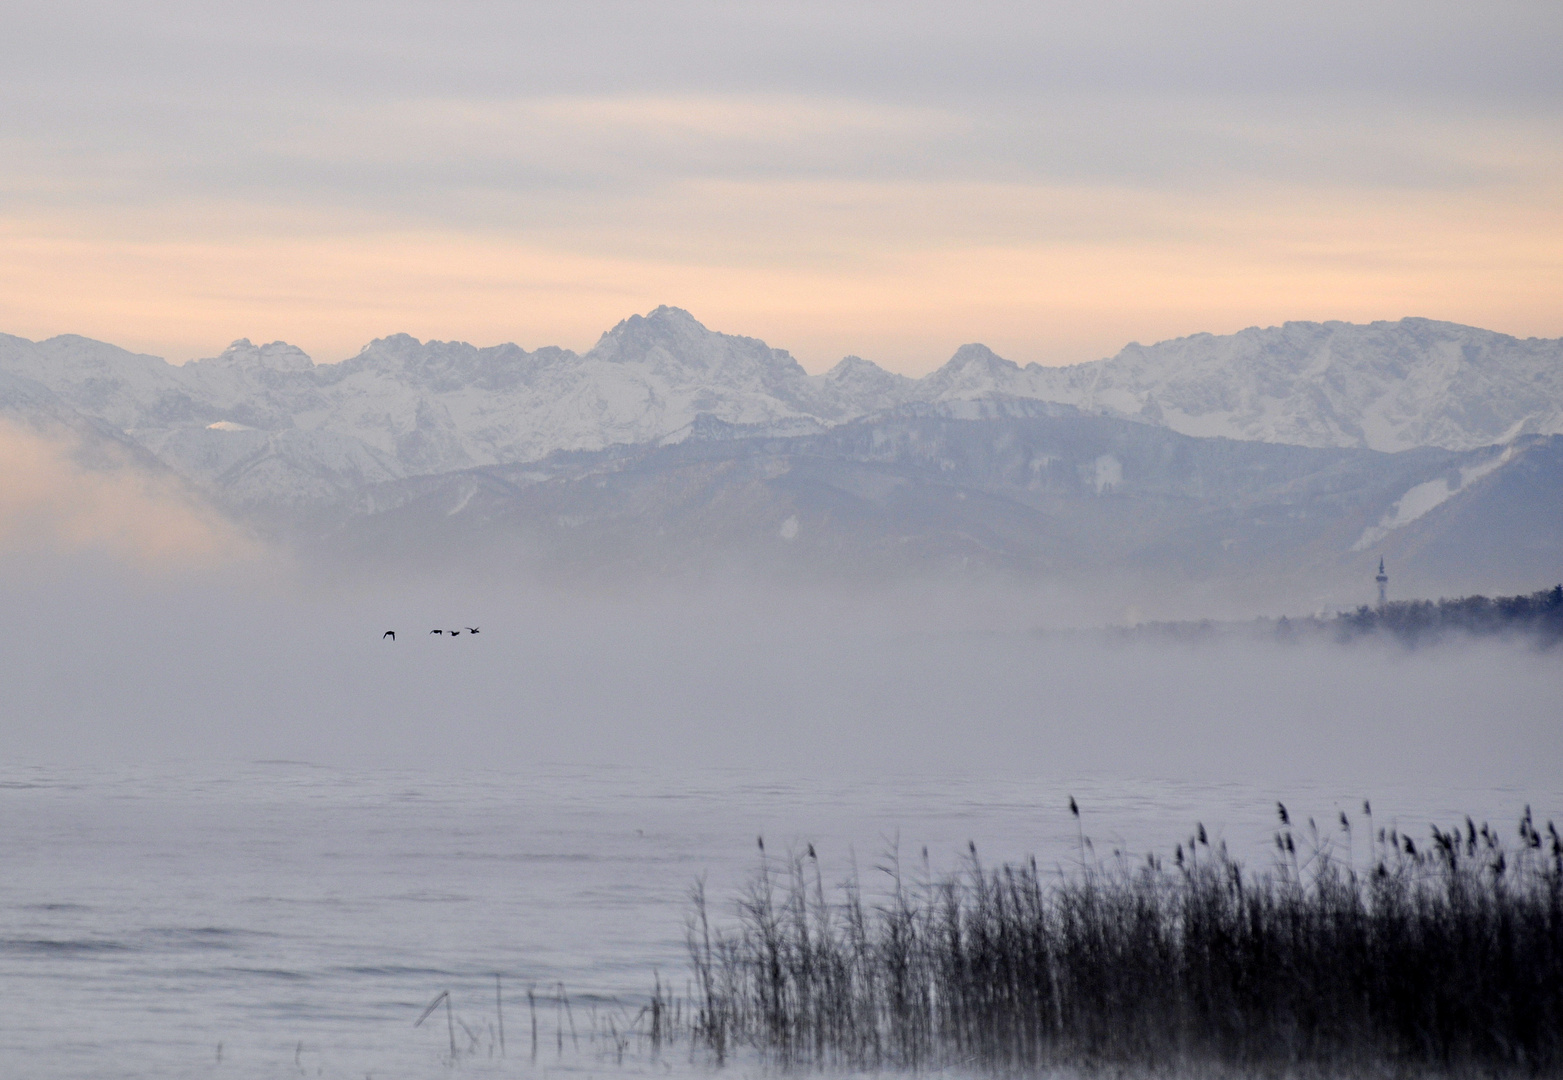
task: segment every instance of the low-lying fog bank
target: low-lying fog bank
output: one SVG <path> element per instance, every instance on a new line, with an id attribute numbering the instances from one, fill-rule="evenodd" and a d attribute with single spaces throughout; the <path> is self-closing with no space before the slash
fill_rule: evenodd
<path id="1" fill-rule="evenodd" d="M 392 582 L 337 587 L 274 568 L 137 577 L 100 562 L 11 562 L 0 568 L 0 601 L 14 626 L 0 668 L 7 689 L 6 740 L 13 760 L 281 758 L 348 764 L 515 765 L 554 762 L 769 766 L 805 775 L 899 770 L 967 774 L 1357 779 L 1367 785 L 1441 775 L 1495 783 L 1552 782 L 1563 763 L 1556 703 L 1563 698 L 1563 667 L 1556 656 L 1494 642 L 1456 640 L 1413 652 L 1364 640 L 1348 650 L 1329 642 L 1037 636 L 1035 626 L 1059 623 L 1065 595 L 933 588 L 853 597 L 728 583 L 702 590 L 683 585 L 628 594 Z"/>

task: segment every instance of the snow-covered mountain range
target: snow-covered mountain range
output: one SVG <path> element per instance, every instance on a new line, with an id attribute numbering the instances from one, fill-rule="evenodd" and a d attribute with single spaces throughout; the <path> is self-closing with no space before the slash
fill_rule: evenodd
<path id="1" fill-rule="evenodd" d="M 1422 319 L 1366 324 L 1297 322 L 1225 336 L 1202 334 L 1148 346 L 1130 345 L 1112 359 L 1064 368 L 1023 368 L 1035 396 L 1072 403 L 1089 410 L 1107 408 L 1138 416 L 1185 434 L 1326 447 L 1355 447 L 1394 452 L 1424 445 L 1460 450 L 1507 442 L 1521 435 L 1563 433 L 1563 339 L 1519 339 L 1487 330 Z"/>
<path id="2" fill-rule="evenodd" d="M 1043 403 L 1011 402 L 1004 407 L 941 406 L 885 412 L 806 436 L 705 438 L 553 456 L 531 464 L 491 466 L 382 484 L 318 525 L 304 543 L 327 562 L 389 576 L 421 567 L 496 567 L 551 579 L 738 569 L 783 577 L 863 583 L 932 576 L 1072 579 L 1106 591 L 1221 582 L 1251 598 L 1308 597 L 1352 605 L 1371 598 L 1376 559 L 1388 556 L 1397 586 L 1414 594 L 1530 588 L 1563 572 L 1563 436 L 1521 436 L 1508 446 L 1462 451 L 1426 448 L 1397 453 L 1191 437 L 1160 427 Z"/>
<path id="3" fill-rule="evenodd" d="M 980 345 L 964 345 L 945 365 L 918 380 L 892 373 L 850 356 L 824 374 L 811 376 L 787 353 L 758 340 L 710 331 L 684 310 L 666 307 L 621 321 L 583 355 L 550 346 L 531 352 L 512 344 L 484 348 L 396 335 L 374 341 L 347 361 L 318 365 L 292 345 L 236 342 L 218 357 L 177 365 L 73 335 L 36 342 L 0 335 L 0 410 L 28 416 L 78 417 L 111 430 L 235 508 L 294 506 L 336 501 L 385 482 L 479 467 L 537 461 L 556 451 L 667 443 L 724 433 L 803 435 L 901 408 L 974 416 L 1020 398 L 1051 402 L 1195 435 L 1323 447 L 1399 450 L 1423 446 L 1465 451 L 1526 435 L 1563 433 L 1563 340 L 1517 339 L 1490 331 L 1419 319 L 1369 324 L 1299 323 L 1223 336 L 1203 334 L 1149 346 L 1131 345 L 1110 359 L 1063 368 L 1016 365 Z"/>

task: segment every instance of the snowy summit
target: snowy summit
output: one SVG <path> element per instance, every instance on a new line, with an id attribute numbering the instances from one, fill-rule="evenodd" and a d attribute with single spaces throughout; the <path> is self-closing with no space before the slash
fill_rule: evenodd
<path id="1" fill-rule="evenodd" d="M 895 374 L 854 355 L 823 374 L 811 377 L 790 354 L 753 338 L 714 333 L 681 308 L 663 307 L 621 321 L 587 351 L 417 340 L 403 333 L 375 340 L 350 360 L 318 365 L 292 345 L 238 340 L 219 356 L 179 366 L 73 335 L 36 342 L 0 335 L 0 408 L 13 414 L 83 419 L 112 430 L 235 505 L 313 502 L 389 480 L 540 459 L 553 452 L 679 441 L 730 424 L 750 434 L 805 434 L 905 406 L 957 408 L 956 403 L 1026 399 L 1060 403 L 1199 435 L 1323 447 L 1471 449 L 1531 434 L 1563 433 L 1563 344 L 1420 319 L 1370 324 L 1294 323 L 1227 336 L 1199 335 L 1148 346 L 1131 345 L 1111 359 L 1061 368 L 1014 364 L 979 344 L 964 345 L 941 367 L 918 380 Z"/>

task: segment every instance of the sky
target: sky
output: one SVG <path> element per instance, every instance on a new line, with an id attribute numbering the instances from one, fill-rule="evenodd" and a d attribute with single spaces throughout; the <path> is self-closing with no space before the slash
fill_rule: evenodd
<path id="1" fill-rule="evenodd" d="M 585 348 L 622 317 L 666 303 L 687 308 L 712 328 L 766 338 L 818 372 L 850 352 L 915 376 L 976 340 L 1019 362 L 1070 363 L 1111 355 L 1126 343 L 1305 319 L 1445 318 L 1524 336 L 1563 337 L 1563 8 L 1553 0 L 1370 2 L 810 3 L 585 0 L 563 3 L 282 0 L 270 3 L 9 2 L 0 43 L 0 331 L 35 338 L 75 332 L 179 361 L 218 353 L 231 339 L 288 340 L 327 363 L 384 334 Z"/>

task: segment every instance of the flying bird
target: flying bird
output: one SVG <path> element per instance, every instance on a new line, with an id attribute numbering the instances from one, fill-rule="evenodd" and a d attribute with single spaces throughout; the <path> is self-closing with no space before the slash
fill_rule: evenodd
<path id="1" fill-rule="evenodd" d="M 382 640 L 389 638 L 394 641 L 396 637 L 395 631 L 391 630 L 387 630 L 382 636 Z"/>
<path id="2" fill-rule="evenodd" d="M 443 635 L 444 631 L 440 629 L 434 629 L 430 631 L 430 634 L 437 635 Z"/>
<path id="3" fill-rule="evenodd" d="M 479 633 L 479 628 L 473 627 L 466 627 L 467 631 L 471 634 L 475 635 Z"/>
<path id="4" fill-rule="evenodd" d="M 447 632 L 451 637 L 459 636 L 462 631 L 458 629 L 454 629 Z"/>

